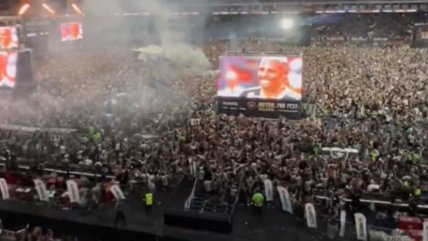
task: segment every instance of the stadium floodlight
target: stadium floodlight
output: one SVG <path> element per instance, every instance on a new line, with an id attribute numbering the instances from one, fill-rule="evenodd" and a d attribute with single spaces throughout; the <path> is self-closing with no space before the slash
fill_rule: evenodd
<path id="1" fill-rule="evenodd" d="M 78 6 L 74 3 L 71 4 L 73 5 L 71 5 L 74 10 L 79 14 L 82 14 L 82 12 Z"/>
<path id="2" fill-rule="evenodd" d="M 21 16 L 25 14 L 30 7 L 31 6 L 27 3 L 23 4 L 20 8 L 18 12 L 18 15 Z"/>
<path id="3" fill-rule="evenodd" d="M 51 14 L 54 15 L 57 14 L 55 12 L 48 4 L 44 3 L 43 2 L 42 7 L 46 10 Z"/>
<path id="4" fill-rule="evenodd" d="M 285 30 L 288 30 L 293 28 L 295 24 L 293 19 L 289 18 L 285 18 L 280 21 L 280 27 Z"/>

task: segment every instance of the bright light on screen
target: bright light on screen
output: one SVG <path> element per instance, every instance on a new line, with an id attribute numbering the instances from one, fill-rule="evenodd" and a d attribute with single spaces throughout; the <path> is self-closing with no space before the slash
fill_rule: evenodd
<path id="1" fill-rule="evenodd" d="M 18 40 L 17 28 L 15 27 L 10 26 L 8 27 L 0 27 L 0 49 L 8 49 L 17 48 L 19 43 Z"/>
<path id="2" fill-rule="evenodd" d="M 302 77 L 303 59 L 299 56 L 222 56 L 220 59 L 220 76 L 217 85 L 217 96 L 224 97 L 231 97 L 265 99 L 298 100 L 302 100 Z"/>
<path id="3" fill-rule="evenodd" d="M 280 27 L 285 30 L 288 30 L 293 28 L 295 24 L 294 20 L 290 18 L 285 18 L 280 21 Z"/>
<path id="4" fill-rule="evenodd" d="M 67 41 L 71 41 L 81 39 L 83 38 L 82 24 L 77 22 L 72 22 L 70 23 L 62 23 L 61 26 L 61 40 L 62 42 Z"/>
<path id="5" fill-rule="evenodd" d="M 15 52 L 9 52 L 4 51 L 0 52 L 0 88 L 3 87 L 8 87 L 12 88 L 15 87 L 16 81 L 17 59 L 17 53 Z"/>

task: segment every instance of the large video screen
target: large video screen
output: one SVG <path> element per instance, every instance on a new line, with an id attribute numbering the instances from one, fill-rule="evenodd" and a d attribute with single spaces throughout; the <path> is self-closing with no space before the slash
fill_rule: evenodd
<path id="1" fill-rule="evenodd" d="M 80 39 L 84 38 L 83 37 L 82 24 L 77 22 L 71 22 L 69 23 L 62 23 L 60 27 L 61 29 L 61 41 L 63 42 L 68 41 L 72 41 Z"/>
<path id="2" fill-rule="evenodd" d="M 217 97 L 229 97 L 255 99 L 278 100 L 293 100 L 300 101 L 302 98 L 302 72 L 303 58 L 300 56 L 222 56 L 219 63 L 220 75 L 217 85 Z"/>
<path id="3" fill-rule="evenodd" d="M 0 49 L 4 49 L 2 50 L 8 49 L 17 48 L 19 43 L 18 40 L 17 28 L 15 27 L 10 26 L 8 27 L 0 27 Z"/>
<path id="4" fill-rule="evenodd" d="M 1 51 L 0 54 L 0 88 L 8 87 L 11 88 L 15 87 L 16 82 L 17 62 L 17 52 L 11 52 Z"/>

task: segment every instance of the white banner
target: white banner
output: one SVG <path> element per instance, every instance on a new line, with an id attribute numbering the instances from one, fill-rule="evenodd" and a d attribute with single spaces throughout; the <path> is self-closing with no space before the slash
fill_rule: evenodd
<path id="1" fill-rule="evenodd" d="M 197 169 L 196 162 L 195 162 L 191 160 L 189 161 L 190 169 L 190 174 L 194 177 L 196 178 L 198 173 L 197 174 Z"/>
<path id="2" fill-rule="evenodd" d="M 78 131 L 75 129 L 53 128 L 44 128 L 32 127 L 16 125 L 4 124 L 0 124 L 0 129 L 5 130 L 13 131 L 30 132 L 32 133 L 37 132 L 44 132 L 53 133 L 64 134 L 68 134 Z"/>
<path id="3" fill-rule="evenodd" d="M 4 200 L 9 199 L 10 197 L 9 192 L 8 185 L 5 179 L 4 178 L 0 178 L 0 189 L 3 201 Z"/>
<path id="4" fill-rule="evenodd" d="M 423 241 L 428 241 L 428 221 L 424 221 L 423 224 Z"/>
<path id="5" fill-rule="evenodd" d="M 200 119 L 199 118 L 195 119 L 197 118 L 192 118 L 194 119 L 190 119 L 190 125 L 193 126 L 201 124 L 200 123 Z"/>
<path id="6" fill-rule="evenodd" d="M 357 240 L 366 241 L 367 241 L 367 236 L 366 221 L 366 217 L 361 213 L 355 213 L 354 215 L 356 228 Z"/>
<path id="7" fill-rule="evenodd" d="M 343 209 L 340 213 L 340 230 L 339 235 L 340 237 L 344 237 L 345 233 L 346 221 L 346 211 L 344 210 Z"/>
<path id="8" fill-rule="evenodd" d="M 311 228 L 317 228 L 317 225 L 316 212 L 314 207 L 313 204 L 309 203 L 306 203 L 305 206 L 305 217 L 307 222 L 307 226 Z"/>
<path id="9" fill-rule="evenodd" d="M 329 147 L 323 147 L 322 150 L 322 152 L 326 153 L 330 153 L 330 155 L 334 158 L 340 158 L 349 156 L 351 154 L 355 155 L 359 153 L 360 152 L 356 149 L 352 148 L 347 148 Z"/>
<path id="10" fill-rule="evenodd" d="M 34 179 L 33 181 L 35 185 L 35 188 L 36 190 L 40 201 L 49 201 L 49 196 L 47 192 L 47 190 L 45 184 L 42 180 L 38 179 Z"/>
<path id="11" fill-rule="evenodd" d="M 289 211 L 287 212 L 293 213 L 293 209 L 289 194 L 288 190 L 285 188 L 281 186 L 279 186 L 278 185 L 277 190 L 279 194 L 280 199 L 282 208 L 284 211 Z"/>
<path id="12" fill-rule="evenodd" d="M 273 188 L 272 181 L 268 179 L 267 179 L 265 180 L 264 181 L 264 185 L 266 201 L 271 202 L 273 199 Z"/>
<path id="13" fill-rule="evenodd" d="M 120 187 L 118 186 L 120 185 L 112 185 L 110 188 L 110 190 L 112 193 L 116 200 L 124 200 L 125 198 L 125 197 Z"/>
<path id="14" fill-rule="evenodd" d="M 67 180 L 66 185 L 67 183 L 67 188 L 69 196 L 70 202 L 71 203 L 80 203 L 80 197 L 78 188 L 76 182 L 73 180 Z"/>

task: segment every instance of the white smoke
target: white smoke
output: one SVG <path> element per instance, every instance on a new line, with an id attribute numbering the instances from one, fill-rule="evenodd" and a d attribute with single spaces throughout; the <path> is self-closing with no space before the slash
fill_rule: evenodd
<path id="1" fill-rule="evenodd" d="M 194 16 L 192 20 L 184 17 L 176 16 L 172 13 L 181 11 L 180 6 L 174 6 L 155 0 L 141 1 L 99 0 L 87 0 L 84 5 L 84 9 L 88 16 L 93 15 L 97 16 L 104 15 L 113 15 L 118 13 L 131 12 L 147 12 L 151 14 L 151 18 L 154 22 L 154 26 L 159 38 L 159 44 L 163 51 L 166 58 L 172 63 L 177 66 L 186 67 L 193 69 L 199 69 L 201 72 L 206 70 L 209 66 L 209 61 L 202 50 L 185 42 L 182 36 L 189 33 L 191 29 L 190 25 L 194 22 L 198 22 L 203 23 L 205 16 Z M 97 25 L 98 29 L 105 34 L 115 34 L 113 28 L 120 22 L 119 26 L 126 26 L 131 17 L 111 17 L 109 21 Z M 142 40 L 154 38 L 149 32 L 142 36 Z M 132 2 L 132 5 L 125 6 L 123 2 Z M 178 30 L 176 24 L 181 24 Z M 126 38 L 125 35 L 120 37 Z"/>

